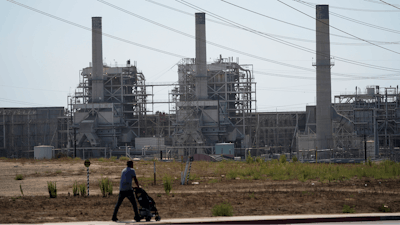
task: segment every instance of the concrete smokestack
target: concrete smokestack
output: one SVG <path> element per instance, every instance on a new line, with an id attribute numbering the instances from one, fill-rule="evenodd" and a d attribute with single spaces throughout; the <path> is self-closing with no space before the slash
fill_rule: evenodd
<path id="1" fill-rule="evenodd" d="M 103 77 L 102 44 L 102 17 L 92 17 L 92 64 L 93 62 L 92 71 L 92 103 L 100 102 L 104 102 L 104 88 Z"/>
<path id="2" fill-rule="evenodd" d="M 196 13 L 195 16 L 196 29 L 195 33 L 196 37 L 196 78 L 195 76 L 196 95 L 197 99 L 208 99 L 207 88 L 207 70 L 206 41 L 205 18 L 205 13 Z"/>
<path id="3" fill-rule="evenodd" d="M 329 23 L 329 5 L 316 5 L 316 52 L 317 50 L 316 59 L 316 98 L 317 102 L 316 109 L 316 126 L 317 142 L 316 144 L 318 149 L 324 149 L 329 148 L 333 145 L 332 132 L 331 102 L 331 71 L 330 48 Z"/>

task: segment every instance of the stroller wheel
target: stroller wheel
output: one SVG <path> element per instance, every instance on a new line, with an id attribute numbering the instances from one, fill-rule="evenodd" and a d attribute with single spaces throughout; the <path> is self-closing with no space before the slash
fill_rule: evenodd
<path id="1" fill-rule="evenodd" d="M 146 219 L 147 222 L 151 220 L 151 216 L 147 216 Z"/>
<path id="2" fill-rule="evenodd" d="M 156 221 L 160 221 L 161 219 L 161 218 L 158 214 L 155 218 Z"/>

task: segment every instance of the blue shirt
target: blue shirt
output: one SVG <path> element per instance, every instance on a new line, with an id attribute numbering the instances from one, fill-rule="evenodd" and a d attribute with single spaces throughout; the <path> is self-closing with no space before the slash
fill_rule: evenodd
<path id="1" fill-rule="evenodd" d="M 135 170 L 130 168 L 131 167 L 128 167 L 123 170 L 122 169 L 120 184 L 119 190 L 122 191 L 126 191 L 133 190 L 132 185 L 132 178 L 137 176 L 136 175 Z"/>

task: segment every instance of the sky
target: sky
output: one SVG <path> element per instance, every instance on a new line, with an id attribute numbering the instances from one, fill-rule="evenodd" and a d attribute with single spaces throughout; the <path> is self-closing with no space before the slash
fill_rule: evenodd
<path id="1" fill-rule="evenodd" d="M 223 49 L 207 43 L 207 59 L 211 62 L 220 56 L 238 58 L 240 64 L 252 64 L 257 85 L 257 112 L 294 111 L 304 111 L 307 105 L 315 105 L 316 75 L 312 64 L 315 57 L 315 8 L 306 6 L 312 4 L 328 4 L 330 8 L 330 22 L 331 55 L 335 58 L 335 64 L 332 68 L 332 103 L 337 95 L 354 93 L 356 86 L 363 92 L 368 85 L 378 85 L 382 87 L 397 86 L 400 82 L 400 0 L 385 0 L 389 5 L 377 0 L 307 0 L 306 4 L 291 0 L 130 0 L 61 0 L 57 1 L 49 0 L 0 0 L 0 108 L 23 107 L 40 107 L 67 106 L 67 96 L 72 94 L 79 83 L 80 71 L 91 63 L 91 17 L 102 17 L 103 32 L 114 37 L 103 36 L 103 62 L 111 65 L 125 64 L 127 60 L 136 61 L 138 69 L 144 73 L 147 83 L 162 82 L 174 82 L 178 81 L 177 64 L 182 58 L 195 58 L 195 40 L 181 33 L 195 36 L 195 23 L 194 12 L 206 12 L 206 31 L 207 41 L 224 46 Z M 168 100 L 168 91 L 173 87 L 159 87 L 154 89 L 154 101 Z M 256 31 L 251 32 L 228 25 L 220 19 L 226 19 Z M 155 105 L 154 111 L 168 112 L 168 106 L 164 104 Z M 272 36 L 274 40 L 254 34 L 258 32 L 266 33 Z M 310 49 L 311 52 L 300 50 L 301 47 Z M 109 4 L 121 8 L 119 10 Z M 355 20 L 363 24 L 351 22 Z"/>

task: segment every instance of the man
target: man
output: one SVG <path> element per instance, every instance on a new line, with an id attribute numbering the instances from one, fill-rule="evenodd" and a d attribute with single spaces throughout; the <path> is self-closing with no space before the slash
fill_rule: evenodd
<path id="1" fill-rule="evenodd" d="M 135 221 L 139 222 L 140 220 L 140 215 L 139 215 L 137 206 L 135 198 L 133 191 L 132 182 L 132 178 L 133 178 L 138 188 L 139 186 L 138 179 L 137 181 L 135 170 L 131 168 L 133 168 L 133 161 L 129 161 L 127 162 L 127 166 L 126 168 L 122 170 L 119 190 L 120 190 L 117 204 L 115 206 L 114 212 L 112 217 L 112 221 L 118 221 L 117 216 L 118 210 L 124 199 L 126 197 L 129 199 L 133 207 L 133 209 L 135 213 L 135 218 L 134 216 Z"/>

